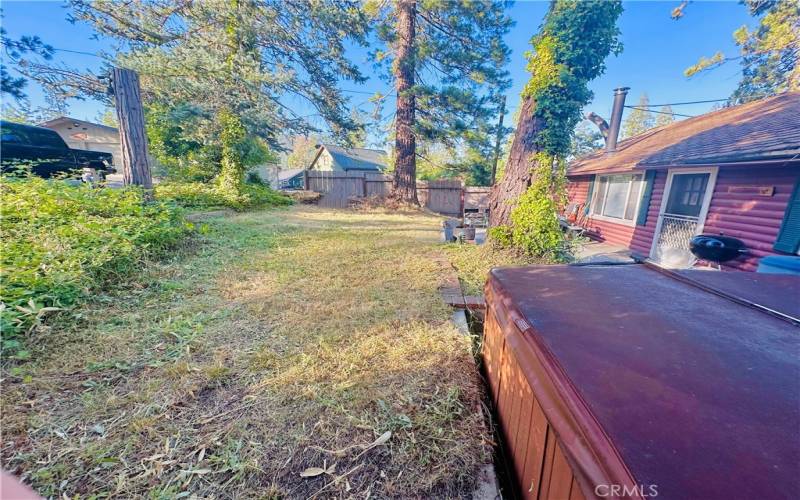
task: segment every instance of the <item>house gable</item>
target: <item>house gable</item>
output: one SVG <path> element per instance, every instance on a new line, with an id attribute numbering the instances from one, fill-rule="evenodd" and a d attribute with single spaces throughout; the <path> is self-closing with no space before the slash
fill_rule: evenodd
<path id="1" fill-rule="evenodd" d="M 362 171 L 379 173 L 385 169 L 387 164 L 386 154 L 384 151 L 361 148 L 347 148 L 326 144 L 320 144 L 317 155 L 309 168 L 322 171 Z"/>

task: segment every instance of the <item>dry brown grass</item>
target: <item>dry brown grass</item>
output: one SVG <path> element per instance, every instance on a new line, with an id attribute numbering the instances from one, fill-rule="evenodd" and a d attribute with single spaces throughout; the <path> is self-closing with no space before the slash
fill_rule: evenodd
<path id="1" fill-rule="evenodd" d="M 483 245 L 461 244 L 448 244 L 445 248 L 447 256 L 456 270 L 464 292 L 468 295 L 481 295 L 490 270 L 495 267 L 528 265 L 538 263 L 548 263 L 543 260 L 537 260 L 517 253 L 513 251 L 499 248 L 488 243 Z"/>
<path id="2" fill-rule="evenodd" d="M 3 373 L 2 464 L 45 495 L 175 498 L 185 495 L 222 498 L 395 497 L 461 497 L 470 493 L 477 468 L 489 458 L 479 410 L 479 386 L 468 339 L 458 334 L 448 321 L 449 312 L 436 291 L 446 272 L 431 257 L 437 256 L 439 219 L 423 215 L 326 211 L 307 207 L 284 211 L 247 213 L 209 221 L 211 230 L 205 241 L 167 263 L 157 264 L 138 283 L 122 286 L 84 309 L 77 324 L 54 325 L 41 342 L 34 362 Z M 306 479 L 299 475 L 312 466 L 326 471 Z M 388 431 L 392 435 L 386 443 L 368 446 Z"/>

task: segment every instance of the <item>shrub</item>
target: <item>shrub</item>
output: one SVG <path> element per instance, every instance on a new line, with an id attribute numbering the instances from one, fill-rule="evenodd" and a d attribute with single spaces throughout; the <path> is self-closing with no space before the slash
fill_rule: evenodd
<path id="1" fill-rule="evenodd" d="M 243 184 L 239 193 L 224 189 L 215 184 L 195 182 L 191 183 L 181 182 L 164 182 L 156 185 L 154 189 L 157 200 L 174 202 L 184 207 L 199 208 L 226 207 L 239 210 L 289 205 L 293 202 L 290 198 L 276 191 L 265 185 L 253 184 Z"/>
<path id="2" fill-rule="evenodd" d="M 526 192 L 520 196 L 510 215 L 511 226 L 500 226 L 490 229 L 489 236 L 492 242 L 501 247 L 513 247 L 521 253 L 531 257 L 542 258 L 555 262 L 563 262 L 569 260 L 572 251 L 571 243 L 566 237 L 560 226 L 558 219 L 558 212 L 565 202 L 565 161 L 545 153 L 538 153 L 534 159 L 533 182 Z"/>
<path id="3" fill-rule="evenodd" d="M 95 189 L 86 184 L 76 186 L 55 180 L 47 180 L 32 176 L 21 178 L 0 176 L 2 199 L 0 226 L 0 261 L 3 265 L 0 280 L 0 328 L 2 332 L 3 356 L 23 359 L 28 356 L 22 343 L 24 333 L 32 333 L 45 316 L 58 310 L 69 308 L 109 282 L 118 280 L 138 268 L 143 259 L 163 254 L 193 229 L 184 219 L 180 209 L 164 202 L 144 202 L 143 192 L 136 188 L 114 189 Z"/>
<path id="4" fill-rule="evenodd" d="M 500 248 L 510 248 L 512 245 L 512 234 L 510 226 L 501 225 L 489 228 L 487 236 L 490 242 Z"/>
<path id="5" fill-rule="evenodd" d="M 258 172 L 250 170 L 247 174 L 244 181 L 248 184 L 259 185 L 266 185 L 266 184 L 261 177 Z"/>

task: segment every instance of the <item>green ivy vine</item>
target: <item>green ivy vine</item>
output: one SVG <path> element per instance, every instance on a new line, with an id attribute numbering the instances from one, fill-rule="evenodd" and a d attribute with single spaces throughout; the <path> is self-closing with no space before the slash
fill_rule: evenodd
<path id="1" fill-rule="evenodd" d="M 623 9 L 620 1 L 587 0 L 555 0 L 551 4 L 540 31 L 531 41 L 533 50 L 526 54 L 531 78 L 522 92 L 522 99 L 532 99 L 535 103 L 532 119 L 542 124 L 534 140 L 536 152 L 531 158 L 532 181 L 527 191 L 519 198 L 511 215 L 511 226 L 493 228 L 489 236 L 498 244 L 515 247 L 528 255 L 562 261 L 568 257 L 568 245 L 556 216 L 566 202 L 566 160 L 574 128 L 581 119 L 581 109 L 594 97 L 587 84 L 605 71 L 604 59 L 610 54 L 620 53 L 619 31 L 616 22 Z"/>

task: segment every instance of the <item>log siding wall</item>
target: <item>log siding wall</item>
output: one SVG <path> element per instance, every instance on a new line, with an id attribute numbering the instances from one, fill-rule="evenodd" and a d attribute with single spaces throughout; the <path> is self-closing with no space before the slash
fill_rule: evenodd
<path id="1" fill-rule="evenodd" d="M 735 260 L 725 267 L 754 272 L 761 257 L 779 254 L 773 248 L 794 186 L 800 176 L 800 166 L 793 167 L 729 168 L 720 168 L 703 233 L 723 234 L 743 240 L 750 253 L 748 257 Z M 764 196 L 745 191 L 752 187 L 774 187 L 774 193 L 770 196 Z"/>
<path id="2" fill-rule="evenodd" d="M 666 172 L 657 172 L 654 182 L 654 186 L 651 198 L 646 225 L 642 226 L 633 226 L 596 219 L 589 216 L 586 225 L 604 241 L 610 243 L 627 247 L 639 255 L 646 258 L 649 254 L 666 180 Z M 568 186 L 568 194 L 570 202 L 577 203 L 586 203 L 589 183 L 593 176 L 571 177 Z"/>
<path id="3" fill-rule="evenodd" d="M 752 166 L 748 167 L 723 167 L 719 169 L 703 233 L 723 234 L 741 239 L 750 251 L 750 255 L 723 265 L 724 268 L 754 272 L 761 257 L 778 254 L 772 247 L 777 237 L 792 190 L 800 175 L 800 166 L 780 167 Z M 656 175 L 646 225 L 642 226 L 630 226 L 589 218 L 587 224 L 603 241 L 627 247 L 635 254 L 645 257 L 649 256 L 666 182 L 667 170 L 659 170 Z M 591 176 L 570 177 L 568 188 L 569 201 L 573 203 L 585 203 Z M 761 195 L 755 192 L 757 187 L 775 188 L 772 195 Z"/>

